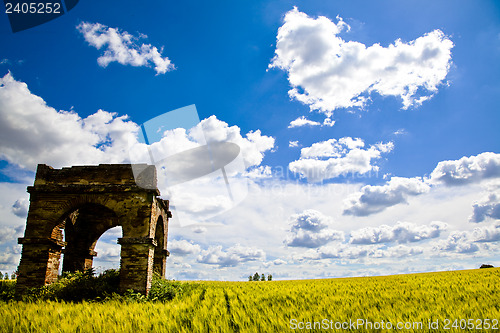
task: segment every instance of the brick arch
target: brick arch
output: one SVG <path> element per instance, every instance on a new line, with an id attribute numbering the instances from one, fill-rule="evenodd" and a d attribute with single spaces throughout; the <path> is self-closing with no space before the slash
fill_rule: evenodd
<path id="1" fill-rule="evenodd" d="M 155 241 L 153 269 L 154 273 L 158 274 L 162 277 L 166 276 L 165 275 L 166 269 L 166 258 L 169 256 L 169 252 L 166 247 L 168 234 L 166 231 L 167 226 L 164 219 L 162 215 L 160 215 L 157 220 L 155 224 L 155 228 L 154 237 Z"/>
<path id="2" fill-rule="evenodd" d="M 167 246 L 168 218 L 172 216 L 168 208 L 168 201 L 159 198 L 160 193 L 156 187 L 156 170 L 154 166 L 142 165 L 119 165 L 81 166 L 59 169 L 44 165 L 38 165 L 34 186 L 27 187 L 30 194 L 30 204 L 24 237 L 18 240 L 23 246 L 17 289 L 20 293 L 29 287 L 39 287 L 56 281 L 62 251 L 65 250 L 63 270 L 83 270 L 92 266 L 92 259 L 96 254 L 93 247 L 104 232 L 115 226 L 121 226 L 123 235 L 118 241 L 121 246 L 120 277 L 120 286 L 122 290 L 132 289 L 145 293 L 149 291 L 154 267 L 160 267 L 164 276 L 166 259 L 168 255 Z M 146 188 L 138 186 L 135 181 L 136 177 L 155 186 Z M 63 240 L 62 233 L 64 228 L 67 237 Z M 137 170 L 141 171 L 137 176 Z"/>
<path id="3" fill-rule="evenodd" d="M 53 229 L 52 235 L 57 234 L 59 238 L 61 231 L 65 230 L 65 243 L 63 261 L 63 271 L 69 272 L 82 271 L 92 268 L 93 263 L 93 259 L 97 254 L 94 249 L 98 240 L 104 232 L 116 226 L 120 226 L 119 220 L 115 212 L 109 208 L 99 204 L 87 202 L 85 203 L 80 203 L 75 207 L 73 207 L 62 216 L 60 222 Z"/>

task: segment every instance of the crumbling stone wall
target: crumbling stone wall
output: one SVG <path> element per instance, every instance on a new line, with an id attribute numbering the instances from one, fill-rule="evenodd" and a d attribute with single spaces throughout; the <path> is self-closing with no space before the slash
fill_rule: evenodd
<path id="1" fill-rule="evenodd" d="M 160 192 L 156 187 L 157 182 L 155 166 L 143 164 L 137 165 L 117 164 L 113 165 L 103 164 L 96 166 L 76 166 L 69 168 L 56 169 L 40 163 L 37 169 L 34 185 L 27 188 L 30 195 L 30 204 L 24 238 L 18 240 L 23 246 L 16 291 L 22 292 L 28 288 L 46 285 L 57 280 L 61 254 L 64 253 L 63 271 L 81 271 L 92 267 L 93 258 L 97 255 L 94 249 L 99 237 L 109 229 L 118 226 L 122 227 L 123 237 L 118 239 L 121 249 L 120 274 L 120 289 L 124 291 L 130 289 L 147 294 L 150 288 L 153 272 L 157 272 L 164 276 L 166 268 L 167 248 L 168 220 L 171 216 L 168 200 L 159 199 Z"/>

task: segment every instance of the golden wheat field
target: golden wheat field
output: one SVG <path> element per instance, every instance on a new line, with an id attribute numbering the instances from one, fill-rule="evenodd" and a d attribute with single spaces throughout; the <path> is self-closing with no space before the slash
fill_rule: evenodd
<path id="1" fill-rule="evenodd" d="M 387 332 L 391 331 L 412 332 L 500 332 L 500 268 L 488 269 L 374 277 L 310 280 L 251 282 L 184 282 L 197 285 L 168 302 L 123 302 L 117 301 L 72 303 L 49 301 L 23 302 L 14 301 L 0 302 L 0 331 L 5 332 L 289 332 L 297 331 L 310 332 Z"/>

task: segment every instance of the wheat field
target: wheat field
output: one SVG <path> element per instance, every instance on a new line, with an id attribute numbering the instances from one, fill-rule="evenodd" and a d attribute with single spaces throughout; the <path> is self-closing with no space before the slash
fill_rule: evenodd
<path id="1" fill-rule="evenodd" d="M 377 332 L 399 331 L 404 332 L 500 332 L 500 268 L 489 269 L 372 277 L 332 279 L 249 282 L 184 282 L 190 285 L 189 291 L 166 302 L 109 301 L 72 303 L 51 301 L 22 302 L 18 301 L 0 302 L 0 332 L 273 332 Z"/>

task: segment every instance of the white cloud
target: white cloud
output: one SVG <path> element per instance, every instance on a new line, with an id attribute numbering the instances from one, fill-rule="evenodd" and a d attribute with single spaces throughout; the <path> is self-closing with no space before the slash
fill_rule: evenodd
<path id="1" fill-rule="evenodd" d="M 303 116 L 300 117 L 290 122 L 288 128 L 292 128 L 306 126 L 317 126 L 321 125 L 321 123 L 314 121 L 308 119 Z"/>
<path id="2" fill-rule="evenodd" d="M 382 262 L 382 259 L 388 259 L 392 261 L 424 254 L 427 250 L 423 247 L 419 246 L 409 246 L 400 244 L 393 246 L 367 245 L 356 245 L 341 243 L 343 244 L 330 245 L 322 246 L 316 249 L 311 249 L 299 254 L 292 255 L 294 259 L 299 261 L 308 260 L 313 260 L 338 259 L 347 262 L 355 263 L 362 259 L 365 264 L 369 262 Z M 366 260 L 371 259 L 371 261 Z"/>
<path id="3" fill-rule="evenodd" d="M 359 191 L 361 184 L 332 183 L 320 185 L 273 178 L 266 180 L 250 181 L 248 197 L 236 208 L 226 212 L 210 221 L 219 225 L 210 225 L 207 234 L 200 235 L 192 233 L 192 228 L 182 228 L 171 223 L 169 234 L 200 244 L 221 245 L 224 253 L 236 243 L 255 249 L 261 249 L 269 259 L 250 261 L 219 269 L 218 265 L 206 265 L 197 261 L 197 256 L 181 257 L 182 261 L 191 265 L 193 272 L 207 271 L 210 266 L 212 273 L 204 279 L 241 280 L 255 271 L 272 273 L 274 279 L 288 279 L 344 276 L 377 275 L 441 270 L 451 263 L 460 263 L 461 269 L 476 268 L 483 262 L 498 266 L 499 242 L 477 242 L 474 237 L 469 240 L 481 250 L 472 254 L 449 251 L 433 251 L 433 247 L 440 241 L 447 239 L 449 232 L 466 231 L 470 234 L 477 225 L 466 221 L 471 212 L 471 206 L 481 189 L 480 185 L 472 184 L 458 188 L 441 186 L 408 200 L 409 205 L 400 205 L 366 218 L 342 214 L 341 202 L 349 194 Z M 413 242 L 396 242 L 369 244 L 351 244 L 348 239 L 351 232 L 365 228 L 386 225 L 394 227 L 397 221 L 407 221 L 419 226 L 427 227 L 432 232 L 431 221 L 447 222 L 449 231 L 441 231 L 439 237 Z M 316 248 L 285 246 L 283 241 L 293 235 L 289 218 L 293 213 L 300 213 L 311 209 L 315 210 L 330 218 L 322 221 L 325 228 L 314 227 L 315 223 L 308 221 L 300 222 L 300 226 L 320 230 L 338 230 L 344 232 L 346 241 L 336 240 Z M 169 273 L 177 277 L 180 269 L 172 265 L 173 255 L 168 259 Z M 288 264 L 276 265 L 271 263 L 278 257 Z M 191 274 L 182 276 L 186 278 L 199 278 Z M 306 252 L 313 258 L 304 258 Z M 265 263 L 270 269 L 261 268 Z M 337 255 L 333 249 L 339 249 Z"/>
<path id="4" fill-rule="evenodd" d="M 186 269 L 190 269 L 193 267 L 189 264 L 184 262 L 180 262 L 180 263 L 175 262 L 174 264 L 176 267 L 177 268 Z"/>
<path id="5" fill-rule="evenodd" d="M 496 178 L 500 177 L 500 155 L 492 152 L 486 152 L 473 156 L 467 157 L 465 156 L 458 160 L 440 161 L 431 174 L 430 178 L 433 183 L 451 186 L 456 185 L 462 185 L 474 182 L 479 182 L 485 179 Z"/>
<path id="6" fill-rule="evenodd" d="M 16 252 L 17 251 L 12 251 L 12 249 L 4 249 L 0 254 L 0 270 L 9 270 L 14 271 L 16 266 L 19 262 L 20 258 L 20 253 Z"/>
<path id="7" fill-rule="evenodd" d="M 265 152 L 271 150 L 274 146 L 274 138 L 262 134 L 259 130 L 242 135 L 238 126 L 231 126 L 212 115 L 189 130 L 179 129 L 164 132 L 162 140 L 152 144 L 151 148 L 154 155 L 162 157 L 164 164 L 159 163 L 159 187 L 163 194 L 168 196 L 174 204 L 176 212 L 174 218 L 179 218 L 179 222 L 184 225 L 201 222 L 230 209 L 243 200 L 247 192 L 247 179 L 269 177 L 270 167 L 260 166 Z M 226 173 L 225 177 L 220 170 L 215 170 L 209 165 L 209 173 L 204 176 L 202 171 L 207 169 L 207 162 L 204 154 L 183 155 L 182 160 L 177 163 L 171 162 L 168 157 L 180 151 L 201 146 L 205 143 L 226 142 L 234 143 L 238 150 L 240 158 L 234 160 L 230 150 L 219 151 L 219 155 L 229 155 L 217 157 L 223 160 L 234 161 L 224 166 Z M 186 181 L 169 187 L 169 180 L 186 179 Z M 148 162 L 147 150 L 143 149 L 142 154 L 143 162 Z M 255 167 L 247 172 L 249 167 Z M 163 190 L 168 188 L 168 192 Z"/>
<path id="8" fill-rule="evenodd" d="M 393 134 L 397 136 L 401 135 L 405 135 L 408 134 L 406 130 L 402 128 L 397 130 L 396 130 Z"/>
<path id="9" fill-rule="evenodd" d="M 86 41 L 92 46 L 98 49 L 105 47 L 104 53 L 98 59 L 99 66 L 106 67 L 112 62 L 117 62 L 123 65 L 140 66 L 144 66 L 148 67 L 153 65 L 157 74 L 163 74 L 174 69 L 174 66 L 168 57 L 162 57 L 163 47 L 158 50 L 158 48 L 149 44 L 137 44 L 138 40 L 142 38 L 148 38 L 140 33 L 139 37 L 134 36 L 125 31 L 121 32 L 119 29 L 106 26 L 99 23 L 95 23 L 81 22 L 77 27 L 78 31 L 82 33 Z"/>
<path id="10" fill-rule="evenodd" d="M 453 252 L 466 254 L 471 253 L 475 253 L 481 250 L 480 245 L 486 245 L 490 243 L 494 244 L 500 240 L 500 224 L 497 223 L 492 225 L 474 228 L 472 231 L 456 231 L 450 234 L 448 238 L 440 241 L 435 245 L 434 250 L 439 250 L 449 252 Z"/>
<path id="11" fill-rule="evenodd" d="M 344 239 L 344 233 L 340 231 L 329 229 L 334 220 L 318 211 L 309 209 L 311 210 L 306 210 L 299 214 L 292 215 L 289 219 L 291 226 L 290 233 L 287 237 L 284 242 L 287 246 L 296 247 L 301 247 L 316 248 L 332 241 L 338 240 L 343 241 Z"/>
<path id="12" fill-rule="evenodd" d="M 280 265 L 287 264 L 287 262 L 281 259 L 277 259 L 273 261 L 273 264 L 276 265 Z"/>
<path id="13" fill-rule="evenodd" d="M 354 260 L 366 257 L 375 251 L 374 249 L 369 247 L 363 246 L 351 246 L 344 244 L 339 244 L 337 245 L 333 245 L 323 246 L 316 249 L 315 250 L 311 249 L 307 251 L 296 256 L 295 259 L 300 260 L 309 260 L 332 259 L 347 259 Z"/>
<path id="14" fill-rule="evenodd" d="M 356 138 L 345 137 L 338 140 L 332 139 L 325 141 L 315 143 L 310 147 L 308 147 L 301 149 L 301 158 L 333 157 L 340 157 L 347 154 L 348 150 L 353 149 L 364 147 L 364 143 L 362 139 Z"/>
<path id="15" fill-rule="evenodd" d="M 429 192 L 431 187 L 418 177 L 413 178 L 393 177 L 386 185 L 377 186 L 367 185 L 361 188 L 360 192 L 352 195 L 343 201 L 345 208 L 343 212 L 344 215 L 365 216 L 382 211 L 389 207 L 402 203 L 406 203 L 408 196 L 413 196 Z"/>
<path id="16" fill-rule="evenodd" d="M 16 183 L 0 182 L 0 252 L 2 252 L 2 245 L 9 246 L 13 246 L 17 247 L 17 238 L 23 235 L 26 222 L 26 217 L 21 217 L 15 214 L 16 210 L 11 207 L 15 204 L 16 200 L 23 201 L 28 199 L 29 195 L 26 191 L 26 184 Z"/>
<path id="17" fill-rule="evenodd" d="M 390 247 L 386 249 L 378 249 L 373 253 L 373 257 L 384 258 L 404 258 L 419 255 L 424 253 L 424 247 L 414 246 L 410 247 L 405 245 L 398 245 L 396 246 Z"/>
<path id="18" fill-rule="evenodd" d="M 98 261 L 97 262 L 101 261 L 119 263 L 121 251 L 121 247 L 115 244 L 108 244 L 102 243 L 98 248 L 96 245 L 96 249 Z"/>
<path id="19" fill-rule="evenodd" d="M 274 175 L 270 166 L 261 166 L 263 165 L 256 167 L 252 168 L 243 175 L 251 179 L 263 179 L 270 178 Z"/>
<path id="20" fill-rule="evenodd" d="M 312 231 L 316 232 L 326 228 L 333 223 L 333 218 L 326 216 L 320 212 L 315 210 L 310 209 L 306 210 L 299 214 L 294 214 L 290 216 L 289 220 L 291 223 L 291 230 L 303 230 Z"/>
<path id="21" fill-rule="evenodd" d="M 193 228 L 193 232 L 198 234 L 202 234 L 207 232 L 207 228 L 200 226 L 198 226 Z"/>
<path id="22" fill-rule="evenodd" d="M 22 218 L 26 218 L 28 213 L 29 203 L 29 201 L 25 198 L 21 198 L 17 200 L 16 201 L 12 207 L 12 211 L 14 214 L 15 215 Z"/>
<path id="23" fill-rule="evenodd" d="M 219 120 L 214 114 L 208 118 L 203 120 L 195 127 L 189 130 L 188 135 L 189 140 L 199 143 L 205 142 L 209 143 L 214 142 L 231 142 L 237 144 L 240 148 L 242 152 L 244 161 L 246 167 L 255 166 L 261 163 L 264 156 L 264 152 L 268 151 L 274 148 L 275 140 L 273 137 L 262 135 L 261 130 L 251 131 L 244 136 L 241 135 L 239 126 L 229 126 L 226 122 Z"/>
<path id="24" fill-rule="evenodd" d="M 199 253 L 201 250 L 199 245 L 198 244 L 194 244 L 185 240 L 172 240 L 168 242 L 168 248 L 170 252 L 174 255 L 184 256 L 186 255 Z"/>
<path id="25" fill-rule="evenodd" d="M 496 219 L 500 219 L 500 189 L 497 189 L 495 192 L 489 193 L 487 197 L 480 201 L 474 203 L 473 208 L 473 215 L 469 219 L 470 222 L 478 223 L 484 221 L 488 218 Z"/>
<path id="26" fill-rule="evenodd" d="M 413 223 L 405 222 L 398 222 L 395 226 L 382 225 L 375 227 L 368 227 L 353 231 L 350 236 L 350 244 L 372 244 L 393 242 L 402 243 L 416 242 L 428 239 L 440 237 L 441 232 L 447 229 L 448 225 L 442 222 L 433 222 L 429 225 L 417 225 Z"/>
<path id="27" fill-rule="evenodd" d="M 234 207 L 245 198 L 247 191 L 247 179 L 269 177 L 270 167 L 260 166 L 266 152 L 274 148 L 274 138 L 261 134 L 260 130 L 252 131 L 242 136 L 239 126 L 231 126 L 212 115 L 189 130 L 179 129 L 165 131 L 161 140 L 152 144 L 151 148 L 154 156 L 158 156 L 157 168 L 159 172 L 159 188 L 174 204 L 176 213 L 173 217 L 184 225 L 203 222 L 207 219 L 218 215 Z M 231 143 L 234 149 L 219 149 L 215 160 L 214 155 L 198 154 L 196 150 L 186 150 L 191 148 L 202 147 L 209 143 L 213 148 L 218 142 Z M 224 167 L 224 175 L 221 169 L 213 170 L 213 164 L 209 163 L 211 156 L 213 161 L 230 161 Z M 142 162 L 148 162 L 148 149 L 142 149 L 139 154 L 140 158 L 134 159 L 135 163 Z M 168 157 L 183 151 L 182 158 L 173 161 Z M 174 183 L 179 179 L 184 181 Z"/>
<path id="28" fill-rule="evenodd" d="M 424 178 L 416 177 L 412 178 L 394 177 L 384 185 L 375 186 L 367 185 L 361 188 L 360 192 L 349 196 L 344 202 L 344 215 L 365 216 L 380 212 L 389 207 L 402 203 L 407 203 L 408 196 L 417 196 L 431 191 L 431 187 L 446 186 L 462 186 L 474 183 L 480 183 L 485 180 L 492 179 L 500 177 L 500 154 L 489 152 L 485 152 L 475 156 L 463 157 L 458 160 L 441 161 L 432 172 L 429 178 Z M 494 218 L 498 218 L 497 195 L 493 195 L 492 197 L 474 205 L 474 213 L 470 220 L 473 222 L 480 222 L 487 216 Z"/>
<path id="29" fill-rule="evenodd" d="M 394 146 L 392 142 L 375 144 L 365 149 L 363 140 L 356 138 L 344 137 L 340 139 L 332 139 L 316 143 L 309 147 L 302 148 L 299 160 L 294 161 L 289 164 L 289 169 L 312 182 L 318 182 L 350 173 L 365 174 L 372 171 L 378 171 L 378 166 L 372 165 L 372 160 L 379 159 L 382 153 L 387 153 L 392 150 Z"/>
<path id="30" fill-rule="evenodd" d="M 15 228 L 7 226 L 4 226 L 0 225 L 0 243 L 8 242 L 13 240 L 17 241 L 16 237 L 20 236 L 20 232 L 24 229 L 24 226 L 18 227 L 20 228 Z"/>
<path id="31" fill-rule="evenodd" d="M 312 250 L 320 260 L 313 263 L 304 262 L 302 266 L 296 266 L 287 254 L 293 250 L 301 251 L 305 248 L 283 247 L 283 241 L 292 229 L 286 223 L 290 212 L 302 212 L 309 209 L 314 209 L 335 220 L 336 228 L 347 235 L 368 226 L 375 228 L 394 221 L 411 220 L 417 226 L 430 227 L 428 222 L 435 220 L 445 221 L 458 230 L 468 229 L 466 242 L 452 251 L 443 251 L 464 260 L 460 262 L 463 268 L 475 267 L 477 259 L 470 259 L 466 251 L 477 249 L 475 256 L 490 257 L 493 265 L 498 255 L 497 227 L 488 227 L 474 232 L 473 225 L 467 226 L 467 217 L 471 214 L 470 204 L 478 199 L 477 195 L 481 190 L 479 185 L 473 182 L 459 188 L 435 185 L 433 189 L 409 200 L 410 206 L 395 207 L 368 219 L 360 219 L 352 215 L 342 216 L 342 206 L 332 204 L 359 190 L 361 184 L 300 184 L 271 177 L 270 179 L 249 180 L 251 191 L 248 198 L 241 205 L 210 221 L 219 226 L 211 226 L 208 233 L 196 234 L 193 228 L 181 228 L 171 223 L 171 235 L 189 240 L 190 244 L 221 244 L 220 250 L 209 248 L 201 255 L 202 250 L 196 255 L 178 257 L 184 261 L 173 272 L 183 277 L 195 278 L 197 272 L 203 274 L 207 267 L 204 262 L 211 262 L 220 279 L 234 279 L 256 269 L 260 272 L 260 266 L 264 261 L 264 254 L 273 259 L 279 258 L 289 264 L 273 265 L 272 275 L 277 279 L 288 276 L 292 278 L 317 276 L 317 265 L 324 265 L 325 275 L 342 274 L 359 275 L 360 270 L 355 269 L 347 271 L 345 264 L 362 263 L 369 275 L 384 272 L 403 272 L 407 263 L 403 258 L 410 257 L 415 263 L 414 270 L 426 270 L 426 264 L 432 261 L 433 267 L 446 266 L 446 260 L 425 257 L 432 242 L 404 243 L 423 245 L 424 254 L 419 247 L 405 247 L 395 240 L 391 246 L 378 244 L 356 246 L 350 243 L 332 242 L 320 247 L 321 251 Z M 210 138 L 228 138 L 229 133 L 240 133 L 233 136 L 238 140 L 248 140 L 251 152 L 246 159 L 250 163 L 259 163 L 270 145 L 260 145 L 254 140 L 255 145 L 237 128 L 222 123 L 214 117 L 212 122 L 214 130 Z M 3 183 L 0 193 L 2 200 L 0 204 L 3 218 L 1 224 L 8 224 L 13 227 L 25 222 L 14 214 L 12 207 L 16 199 L 24 196 L 25 185 L 16 184 L 17 191 L 12 190 L 13 184 Z M 200 187 L 193 187 L 193 196 L 185 195 L 185 207 L 195 211 L 225 208 L 212 192 L 200 192 Z M 300 242 L 299 232 L 310 232 L 315 235 L 332 229 L 333 220 L 323 219 L 315 226 L 314 219 L 298 222 L 295 230 Z M 165 134 L 164 140 L 172 138 L 171 142 L 189 147 L 200 144 L 188 129 Z M 313 158 L 323 159 L 338 152 L 330 145 L 317 146 L 306 153 Z M 370 149 L 356 139 L 349 138 L 341 145 L 347 152 L 353 149 Z M 110 131 L 105 122 L 97 122 L 98 126 L 89 121 L 85 131 L 106 133 Z M 93 149 L 111 149 L 115 143 L 105 139 Z M 104 259 L 106 255 L 116 255 L 116 250 L 106 247 L 95 260 Z M 58 134 L 59 128 L 47 122 L 42 130 Z M 1 112 L 0 126 L 11 124 L 7 118 L 8 112 Z M 174 205 L 181 204 L 161 188 L 163 194 Z M 18 262 L 18 256 L 12 260 L 8 269 L 14 269 Z M 442 231 L 439 238 L 433 238 L 432 243 L 447 239 Z M 265 166 L 254 166 L 265 175 L 269 169 Z M 244 244 L 246 251 L 234 247 L 234 243 Z M 116 160 L 122 159 L 123 155 L 116 149 Z M 13 145 L 2 137 L 1 145 Z M 29 116 L 19 123 L 29 125 Z M 409 228 L 410 232 L 420 235 L 414 228 Z M 319 244 L 324 240 L 317 236 L 315 240 Z M 214 278 L 214 274 L 207 274 L 204 278 Z M 167 261 L 171 266 L 174 255 Z M 5 104 L 7 99 L 1 98 L 0 103 Z M 421 178 L 419 183 L 430 184 Z M 61 140 L 72 140 L 63 135 Z M 50 150 L 46 155 L 53 159 Z M 217 135 L 217 128 L 224 133 Z M 65 153 L 72 157 L 72 150 Z M 116 140 L 126 144 L 127 140 Z M 489 177 L 478 177 L 478 181 Z M 169 241 L 169 249 L 174 243 Z M 86 141 L 78 144 L 87 145 Z M 200 206 L 196 207 L 199 198 Z M 40 135 L 35 131 L 32 135 Z"/>
<path id="32" fill-rule="evenodd" d="M 42 98 L 31 93 L 25 83 L 16 81 L 9 72 L 0 81 L 0 145 L 1 157 L 12 163 L 33 170 L 38 163 L 45 163 L 55 167 L 83 164 L 118 163 L 128 161 L 130 155 L 143 162 L 149 162 L 149 157 L 144 145 L 137 142 L 138 125 L 131 121 L 127 120 L 127 116 L 121 116 L 101 110 L 83 119 L 76 113 L 56 110 L 46 104 Z M 165 132 L 161 140 L 152 144 L 150 149 L 157 155 L 165 157 L 187 149 L 197 147 L 207 142 L 222 141 L 233 142 L 240 147 L 246 166 L 254 166 L 260 164 L 264 156 L 264 152 L 274 148 L 274 138 L 260 134 L 260 130 L 249 132 L 243 137 L 238 126 L 232 126 L 212 116 L 203 120 L 192 129 L 179 128 Z"/>
<path id="33" fill-rule="evenodd" d="M 107 230 L 104 234 L 102 234 L 95 246 L 94 250 L 97 252 L 97 256 L 94 257 L 93 266 L 96 268 L 97 272 L 102 272 L 108 269 L 112 269 L 119 268 L 120 264 L 121 246 L 117 243 L 117 239 L 123 236 L 121 225 Z"/>
<path id="34" fill-rule="evenodd" d="M 284 243 L 288 246 L 293 247 L 297 247 L 316 248 L 323 245 L 333 241 L 340 240 L 344 240 L 344 233 L 341 231 L 325 229 L 318 232 L 313 232 L 302 230 L 298 230 L 292 234 L 288 236 Z"/>
<path id="35" fill-rule="evenodd" d="M 213 280 L 218 277 L 213 275 L 208 272 L 200 270 L 192 269 L 180 269 L 182 270 L 177 270 L 174 274 L 176 275 L 172 275 L 172 273 L 167 270 L 168 278 L 171 279 L 197 280 Z"/>
<path id="36" fill-rule="evenodd" d="M 216 265 L 220 267 L 228 267 L 235 266 L 241 263 L 251 261 L 261 260 L 265 260 L 266 255 L 263 250 L 251 248 L 252 247 L 244 247 L 238 244 L 229 248 L 225 251 L 222 250 L 222 246 L 210 246 L 207 250 L 203 250 L 197 259 L 197 262 L 205 264 Z"/>
<path id="37" fill-rule="evenodd" d="M 443 83 L 450 68 L 453 43 L 441 30 L 435 30 L 407 43 L 399 39 L 387 47 L 376 44 L 369 46 L 353 41 L 346 41 L 339 36 L 342 31 L 351 28 L 338 16 L 336 24 L 322 15 L 315 19 L 301 12 L 296 7 L 286 13 L 283 24 L 278 30 L 275 55 L 269 67 L 282 69 L 288 73 L 288 78 L 292 88 L 289 92 L 290 97 L 309 105 L 312 110 L 318 110 L 329 115 L 337 108 L 362 107 L 366 104 L 370 94 L 374 92 L 384 96 L 399 96 L 402 100 L 404 109 L 415 106 L 432 97 Z"/>
<path id="38" fill-rule="evenodd" d="M 333 259 L 339 258 L 348 259 L 356 259 L 368 256 L 370 249 L 366 247 L 355 247 L 343 246 L 338 248 L 330 247 L 326 247 L 318 249 L 322 259 L 332 258 Z"/>
<path id="39" fill-rule="evenodd" d="M 442 251 L 462 253 L 462 254 L 473 253 L 479 251 L 479 246 L 472 241 L 471 242 L 470 236 L 467 232 L 463 231 L 456 231 L 451 234 L 446 240 L 442 240 L 438 242 L 434 249 L 436 251 Z"/>
<path id="40" fill-rule="evenodd" d="M 175 208 L 174 218 L 184 225 L 203 222 L 208 218 L 215 216 L 235 206 L 247 195 L 247 179 L 254 177 L 267 177 L 269 168 L 258 166 L 264 157 L 264 153 L 274 148 L 274 138 L 262 135 L 260 131 L 250 131 L 246 135 L 242 135 L 238 126 L 230 126 L 225 122 L 211 116 L 189 129 L 180 128 L 164 131 L 160 140 L 151 144 L 150 148 L 157 165 L 159 188 L 163 195 L 171 199 Z M 150 163 L 149 154 L 145 146 L 134 143 L 132 149 L 134 163 Z M 200 153 L 195 148 L 203 148 L 208 142 L 213 149 L 220 142 L 235 144 L 231 149 L 217 149 L 217 155 Z M 228 161 L 224 166 L 224 175 L 219 166 L 215 171 L 210 161 L 217 162 L 221 160 Z M 251 171 L 246 170 L 254 166 Z"/>
<path id="41" fill-rule="evenodd" d="M 322 125 L 325 126 L 332 127 L 335 123 L 335 121 L 328 117 L 326 118 L 325 118 Z"/>
<path id="42" fill-rule="evenodd" d="M 198 215 L 209 214 L 227 210 L 232 206 L 231 200 L 228 196 L 220 195 L 214 195 L 214 192 L 218 192 L 215 187 L 206 189 L 208 191 L 203 191 L 203 183 L 196 180 L 191 182 L 190 186 L 184 186 L 181 188 L 188 191 L 183 193 L 177 190 L 177 186 L 173 191 L 170 187 L 169 192 L 172 198 L 174 198 L 175 206 L 176 210 L 180 210 L 187 211 L 193 214 Z M 210 187 L 213 185 L 207 182 L 206 186 Z"/>
<path id="43" fill-rule="evenodd" d="M 483 227 L 475 228 L 474 229 L 471 234 L 471 238 L 476 242 L 495 242 L 500 241 L 500 224 L 499 223 L 492 225 Z"/>
<path id="44" fill-rule="evenodd" d="M 289 141 L 289 147 L 294 148 L 294 147 L 298 147 L 299 146 L 299 142 L 297 141 Z"/>
<path id="45" fill-rule="evenodd" d="M 0 81 L 0 157 L 12 163 L 33 171 L 38 163 L 45 163 L 56 167 L 80 164 L 113 163 L 123 162 L 128 156 L 128 144 L 130 136 L 134 137 L 139 127 L 134 123 L 127 120 L 127 116 L 121 116 L 101 110 L 83 119 L 77 113 L 56 110 L 46 105 L 43 99 L 31 93 L 25 83 L 16 81 L 9 72 Z"/>
<path id="46" fill-rule="evenodd" d="M 83 119 L 74 112 L 58 111 L 47 105 L 43 99 L 31 93 L 25 83 L 16 81 L 9 72 L 0 81 L 0 158 L 8 161 L 10 165 L 15 165 L 34 171 L 38 163 L 45 163 L 56 168 L 75 165 L 109 163 L 152 163 L 146 144 L 138 142 L 139 126 L 125 117 L 101 110 Z M 221 174 L 213 184 L 209 183 L 212 179 L 201 178 L 181 188 L 175 188 L 167 183 L 167 178 L 176 180 L 174 171 L 180 172 L 182 176 L 186 176 L 185 164 L 199 178 L 199 168 L 206 168 L 207 163 L 198 163 L 196 156 L 182 160 L 181 163 L 168 163 L 168 159 L 163 161 L 169 165 L 168 174 L 163 169 L 161 163 L 157 163 L 158 179 L 158 186 L 162 194 L 174 199 L 176 210 L 195 214 L 196 218 L 205 213 L 217 214 L 235 205 L 239 196 L 244 197 L 244 189 L 246 182 L 241 179 L 246 167 L 258 166 L 264 157 L 265 152 L 274 148 L 274 138 L 264 135 L 258 130 L 242 134 L 238 126 L 231 126 L 211 115 L 190 129 L 179 128 L 163 132 L 160 140 L 150 145 L 151 152 L 161 160 L 177 153 L 218 141 L 230 142 L 234 143 L 242 157 L 225 166 L 233 193 L 233 197 L 228 196 L 227 186 Z M 23 213 L 20 201 L 13 209 L 19 214 Z"/>

